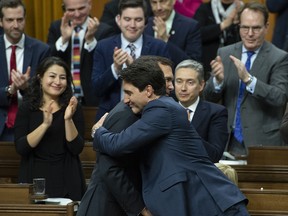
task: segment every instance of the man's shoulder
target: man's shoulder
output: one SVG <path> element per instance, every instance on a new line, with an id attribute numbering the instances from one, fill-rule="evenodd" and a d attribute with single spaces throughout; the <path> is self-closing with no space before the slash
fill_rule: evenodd
<path id="1" fill-rule="evenodd" d="M 192 18 L 187 17 L 180 14 L 176 12 L 175 15 L 173 22 L 174 25 L 174 22 L 177 23 L 184 25 L 188 24 L 190 25 L 186 26 L 186 28 L 190 28 L 198 24 L 198 21 Z"/>
<path id="2" fill-rule="evenodd" d="M 33 46 L 31 47 L 36 46 L 38 48 L 40 48 L 49 49 L 49 45 L 48 45 L 42 41 L 41 41 L 38 39 L 31 37 L 27 35 L 25 35 L 25 44 L 29 46 Z"/>
<path id="3" fill-rule="evenodd" d="M 227 110 L 226 107 L 220 104 L 215 103 L 203 100 L 200 100 L 200 104 L 201 104 L 206 107 L 210 109 L 211 110 L 213 110 L 219 112 Z"/>

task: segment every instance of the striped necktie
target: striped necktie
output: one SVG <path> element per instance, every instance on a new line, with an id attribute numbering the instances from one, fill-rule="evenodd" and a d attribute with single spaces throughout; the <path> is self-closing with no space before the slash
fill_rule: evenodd
<path id="1" fill-rule="evenodd" d="M 74 94 L 77 97 L 82 97 L 83 95 L 80 78 L 80 45 L 79 32 L 81 29 L 80 25 L 74 28 L 75 32 L 75 34 L 73 40 L 73 58 L 72 56 L 73 68 L 72 72 L 73 76 L 74 92 Z"/>
<path id="2" fill-rule="evenodd" d="M 130 50 L 130 54 L 134 61 L 136 58 L 136 52 L 135 54 L 136 49 L 135 45 L 132 43 L 131 42 L 128 46 L 128 47 Z"/>
<path id="3" fill-rule="evenodd" d="M 238 97 L 236 107 L 235 127 L 234 130 L 234 136 L 237 141 L 241 143 L 243 142 L 242 126 L 241 119 L 241 104 L 246 86 L 244 82 L 241 81 L 240 84 Z M 247 71 L 250 72 L 251 62 L 251 57 L 256 53 L 253 51 L 247 51 L 247 59 L 245 65 Z"/>

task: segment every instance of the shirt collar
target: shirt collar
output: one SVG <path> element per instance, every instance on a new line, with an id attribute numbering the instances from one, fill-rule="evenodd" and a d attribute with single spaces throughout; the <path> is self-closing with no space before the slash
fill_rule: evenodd
<path id="1" fill-rule="evenodd" d="M 25 34 L 22 34 L 22 36 L 18 43 L 16 44 L 14 44 L 10 43 L 10 42 L 7 38 L 6 34 L 4 34 L 5 49 L 7 49 L 11 47 L 13 45 L 17 45 L 18 48 L 24 49 Z"/>
<path id="2" fill-rule="evenodd" d="M 184 107 L 179 100 L 179 103 L 183 108 L 191 110 L 194 114 L 195 112 L 195 111 L 198 105 L 200 100 L 199 96 L 198 96 L 195 102 L 188 107 Z"/>
<path id="3" fill-rule="evenodd" d="M 142 47 L 143 41 L 143 34 L 141 34 L 141 35 L 137 40 L 133 42 L 129 42 L 123 35 L 123 33 L 121 33 L 121 47 L 125 49 L 130 43 L 133 43 L 135 45 L 136 49 L 140 49 L 138 48 Z"/>

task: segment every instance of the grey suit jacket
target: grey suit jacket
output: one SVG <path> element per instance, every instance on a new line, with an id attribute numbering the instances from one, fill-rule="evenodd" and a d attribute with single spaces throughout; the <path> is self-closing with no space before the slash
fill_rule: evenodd
<path id="1" fill-rule="evenodd" d="M 257 81 L 254 93 L 252 94 L 246 91 L 241 105 L 241 114 L 242 128 L 244 139 L 246 146 L 268 146 L 283 145 L 279 130 L 282 118 L 284 113 L 288 95 L 288 54 L 268 42 L 264 42 L 252 66 L 250 73 L 257 78 Z M 234 121 L 236 104 L 238 95 L 239 81 L 237 70 L 233 62 L 230 60 L 229 55 L 232 55 L 241 60 L 242 48 L 243 43 L 240 42 L 235 44 L 225 47 L 219 49 L 217 54 L 221 56 L 224 66 L 224 83 L 221 91 L 217 92 L 215 91 L 213 83 L 213 77 L 210 78 L 204 90 L 204 97 L 208 100 L 215 102 L 221 100 L 228 110 L 228 126 L 231 130 Z"/>

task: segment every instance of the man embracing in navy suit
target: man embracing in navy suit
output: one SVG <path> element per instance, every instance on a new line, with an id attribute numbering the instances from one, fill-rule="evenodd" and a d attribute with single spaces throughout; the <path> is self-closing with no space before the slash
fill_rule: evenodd
<path id="1" fill-rule="evenodd" d="M 0 26 L 3 28 L 4 34 L 0 36 L 0 60 L 1 64 L 0 77 L 1 75 L 0 84 L 0 141 L 14 141 L 14 116 L 16 115 L 18 103 L 20 102 L 28 85 L 30 77 L 33 76 L 38 64 L 46 57 L 50 55 L 50 50 L 48 45 L 40 41 L 30 37 L 24 33 L 26 10 L 25 5 L 19 0 L 0 0 Z M 15 111 L 10 112 L 14 106 Z"/>
<path id="2" fill-rule="evenodd" d="M 175 94 L 181 106 L 182 106 L 190 112 L 189 119 L 202 139 L 203 143 L 208 154 L 212 162 L 216 163 L 220 160 L 223 154 L 228 138 L 228 127 L 227 129 L 228 114 L 227 109 L 223 106 L 218 104 L 205 101 L 200 99 L 200 95 L 205 85 L 204 76 L 204 70 L 202 64 L 199 63 L 193 60 L 185 60 L 176 66 L 175 73 Z"/>
<path id="3" fill-rule="evenodd" d="M 103 40 L 98 43 L 94 53 L 93 69 L 92 74 L 92 83 L 95 94 L 100 97 L 99 108 L 97 112 L 96 120 L 99 120 L 103 114 L 110 111 L 123 97 L 123 92 L 121 89 L 121 79 L 119 79 L 119 72 L 125 67 L 133 62 L 133 60 L 141 55 L 153 55 L 165 57 L 169 57 L 168 51 L 164 42 L 147 35 L 143 35 L 145 25 L 147 6 L 145 1 L 139 0 L 121 0 L 119 4 L 119 15 L 116 16 L 117 23 L 121 30 L 122 33 Z"/>
<path id="4" fill-rule="evenodd" d="M 142 191 L 144 202 L 153 215 L 177 216 L 198 215 L 212 216 L 217 215 L 226 216 L 230 215 L 237 216 L 249 216 L 246 206 L 247 200 L 236 185 L 229 180 L 210 160 L 203 145 L 200 137 L 188 120 L 186 111 L 176 102 L 171 98 L 165 96 L 166 92 L 165 80 L 161 69 L 157 62 L 144 59 L 140 57 L 120 73 L 123 80 L 123 88 L 125 93 L 124 102 L 129 105 L 134 113 L 141 113 L 141 118 L 125 130 L 119 133 L 112 133 L 105 129 L 102 125 L 106 115 L 99 120 L 92 128 L 94 137 L 93 144 L 100 151 L 108 154 L 112 156 L 119 156 L 139 151 L 142 153 L 140 160 L 140 168 L 142 179 Z"/>

